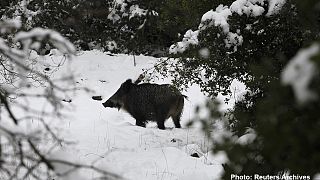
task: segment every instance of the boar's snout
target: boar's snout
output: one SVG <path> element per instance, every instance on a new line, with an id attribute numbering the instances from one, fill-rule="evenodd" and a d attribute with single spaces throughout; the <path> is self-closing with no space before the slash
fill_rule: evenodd
<path id="1" fill-rule="evenodd" d="M 121 105 L 117 103 L 112 102 L 114 101 L 108 100 L 105 102 L 101 104 L 106 108 L 107 107 L 113 108 L 117 108 L 120 109 L 121 107 Z"/>
<path id="2" fill-rule="evenodd" d="M 108 100 L 105 102 L 101 104 L 105 107 L 111 107 L 111 108 L 115 107 L 115 103 L 111 102 L 113 101 Z"/>

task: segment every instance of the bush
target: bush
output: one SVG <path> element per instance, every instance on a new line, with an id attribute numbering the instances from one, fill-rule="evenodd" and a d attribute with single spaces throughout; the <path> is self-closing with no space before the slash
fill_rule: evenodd
<path id="1" fill-rule="evenodd" d="M 215 96 L 220 92 L 226 94 L 230 93 L 229 86 L 233 79 L 237 79 L 245 84 L 252 92 L 257 93 L 264 90 L 266 85 L 271 81 L 278 78 L 281 70 L 290 58 L 292 58 L 297 50 L 309 42 L 311 38 L 316 37 L 316 32 L 305 29 L 300 22 L 297 9 L 292 6 L 292 2 L 288 1 L 277 14 L 267 15 L 268 9 L 267 3 L 263 7 L 265 12 L 258 16 L 248 15 L 244 14 L 240 15 L 236 12 L 232 12 L 227 21 L 228 25 L 219 25 L 220 22 L 210 19 L 202 21 L 197 31 L 189 31 L 185 34 L 185 38 L 181 43 L 187 44 L 195 39 L 196 43 L 180 47 L 179 43 L 170 47 L 174 50 L 181 48 L 187 48 L 183 51 L 172 51 L 172 57 L 176 58 L 169 68 L 160 65 L 159 71 L 171 69 L 176 79 L 173 81 L 179 85 L 194 83 L 201 85 L 203 91 L 207 93 L 211 96 Z M 221 16 L 227 13 L 228 8 L 220 6 L 212 13 L 217 13 Z M 203 51 L 209 55 L 203 56 Z M 218 25 L 213 25 L 214 23 L 218 23 Z M 192 33 L 197 34 L 191 36 Z"/>
<path id="2" fill-rule="evenodd" d="M 314 17 L 314 13 L 310 17 L 302 11 L 298 5 L 294 12 L 299 12 L 295 17 L 290 18 L 288 13 L 283 17 L 288 17 L 288 21 L 297 20 L 286 23 L 282 18 L 282 25 L 276 26 L 275 29 L 283 27 L 283 31 L 271 33 L 271 37 L 265 36 L 264 40 L 258 39 L 252 39 L 252 44 L 259 48 L 259 42 L 263 42 L 260 48 L 264 45 L 267 51 L 256 51 L 252 49 L 253 54 L 245 58 L 256 57 L 250 61 L 246 61 L 248 65 L 244 72 L 249 72 L 251 78 L 243 79 L 250 91 L 236 105 L 234 109 L 228 116 L 230 124 L 225 124 L 234 133 L 225 133 L 220 139 L 220 141 L 214 141 L 212 148 L 215 153 L 222 151 L 226 153 L 228 161 L 223 165 L 225 170 L 222 179 L 230 179 L 232 174 L 253 176 L 255 174 L 283 177 L 289 175 L 307 175 L 310 179 L 314 178 L 319 171 L 320 161 L 320 135 L 319 131 L 320 125 L 320 116 L 319 112 L 320 104 L 320 52 L 319 43 L 315 42 L 303 49 L 300 49 L 310 41 L 310 37 L 304 35 L 307 34 L 318 34 L 319 30 L 313 32 L 310 23 L 314 27 L 318 27 L 318 22 L 314 20 L 302 23 L 306 19 Z M 272 51 L 272 42 L 280 43 L 276 51 Z M 209 125 L 205 122 L 210 122 L 217 116 L 210 116 L 206 121 L 202 120 L 205 126 Z M 296 27 L 296 35 L 300 35 L 294 37 L 289 25 Z M 282 33 L 283 38 L 287 40 L 282 42 L 281 36 L 274 38 L 278 33 Z M 245 37 L 242 46 L 237 46 L 237 52 L 241 50 L 245 44 Z M 243 142 L 242 140 L 249 136 L 254 137 Z M 291 23 L 293 22 L 300 22 L 299 27 Z M 205 127 L 211 132 L 216 132 L 210 127 Z M 246 57 L 245 51 L 238 55 L 244 54 Z M 290 7 L 291 10 L 292 5 L 283 7 Z M 287 30 L 288 35 L 284 35 Z M 213 110 L 218 109 L 214 106 Z M 292 43 L 298 46 L 292 46 Z M 264 31 L 268 32 L 264 27 Z"/>

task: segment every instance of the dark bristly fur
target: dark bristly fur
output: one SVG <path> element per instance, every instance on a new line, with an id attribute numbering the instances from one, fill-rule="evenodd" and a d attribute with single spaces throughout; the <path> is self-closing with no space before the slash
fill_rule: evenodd
<path id="1" fill-rule="evenodd" d="M 185 96 L 180 93 L 176 88 L 168 84 L 161 85 L 155 84 L 146 83 L 142 84 L 138 84 L 132 83 L 132 79 L 128 79 L 128 80 L 124 82 L 114 95 L 105 102 L 103 104 L 104 107 L 118 108 L 119 109 L 121 108 L 127 111 L 132 116 L 136 119 L 136 125 L 140 126 L 145 127 L 148 120 L 152 121 L 156 121 L 159 129 L 165 129 L 164 123 L 166 119 L 170 117 L 172 118 L 176 128 L 181 128 L 180 119 L 182 112 L 184 104 L 184 100 Z"/>

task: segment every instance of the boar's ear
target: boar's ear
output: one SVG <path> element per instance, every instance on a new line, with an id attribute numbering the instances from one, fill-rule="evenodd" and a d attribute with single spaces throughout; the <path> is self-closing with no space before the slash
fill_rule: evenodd
<path id="1" fill-rule="evenodd" d="M 130 89 L 132 85 L 133 84 L 131 79 L 126 80 L 122 85 L 122 89 L 123 88 L 125 92 L 128 92 Z"/>
<path id="2" fill-rule="evenodd" d="M 124 84 L 132 84 L 132 79 L 127 79 Z"/>

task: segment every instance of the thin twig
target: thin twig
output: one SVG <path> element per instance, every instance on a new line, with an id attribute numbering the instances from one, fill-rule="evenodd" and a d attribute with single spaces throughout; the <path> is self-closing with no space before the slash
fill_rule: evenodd
<path id="1" fill-rule="evenodd" d="M 13 113 L 10 108 L 7 100 L 5 96 L 3 96 L 3 95 L 0 91 L 0 97 L 1 103 L 3 103 L 5 107 L 5 108 L 9 114 L 10 117 L 14 123 L 15 124 L 17 125 L 18 123 L 17 119 Z"/>
<path id="2" fill-rule="evenodd" d="M 54 166 L 52 165 L 50 160 L 48 160 L 45 156 L 41 154 L 38 148 L 36 148 L 36 147 L 30 139 L 27 140 L 30 146 L 35 153 L 36 154 L 40 157 L 41 161 L 46 164 L 46 165 L 50 170 L 54 170 Z"/>

